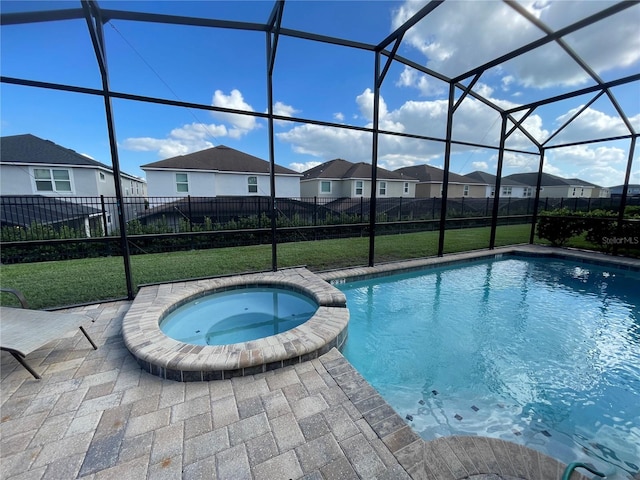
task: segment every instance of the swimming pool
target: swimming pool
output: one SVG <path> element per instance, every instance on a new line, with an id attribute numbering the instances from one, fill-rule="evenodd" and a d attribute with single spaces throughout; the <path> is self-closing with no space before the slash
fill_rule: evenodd
<path id="1" fill-rule="evenodd" d="M 578 460 L 593 462 L 612 477 L 624 478 L 639 469 L 640 449 L 640 273 L 558 260 L 509 257 L 501 260 L 468 263 L 460 266 L 341 284 L 351 315 L 348 340 L 343 353 L 358 370 L 425 440 L 452 434 L 481 435 L 500 438 L 538 449 L 566 463 Z"/>

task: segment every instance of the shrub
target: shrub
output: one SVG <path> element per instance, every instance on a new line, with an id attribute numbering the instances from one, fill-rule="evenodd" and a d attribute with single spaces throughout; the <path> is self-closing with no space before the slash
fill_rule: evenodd
<path id="1" fill-rule="evenodd" d="M 582 215 L 572 212 L 566 208 L 562 208 L 551 211 L 542 211 L 538 219 L 537 230 L 538 236 L 549 241 L 555 246 L 562 246 L 572 237 L 581 234 L 584 230 L 584 222 Z"/>
<path id="2" fill-rule="evenodd" d="M 612 211 L 602 210 L 595 210 L 583 214 L 584 222 L 584 226 L 586 233 L 585 239 L 589 242 L 599 246 L 607 251 L 611 251 L 611 245 L 605 240 L 616 235 L 618 227 L 618 223 L 615 219 L 616 213 Z"/>

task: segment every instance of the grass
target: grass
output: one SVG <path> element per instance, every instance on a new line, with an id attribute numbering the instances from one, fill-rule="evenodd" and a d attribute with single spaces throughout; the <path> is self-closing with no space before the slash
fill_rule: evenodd
<path id="1" fill-rule="evenodd" d="M 30 303 L 30 307 L 38 309 L 102 301 L 127 296 L 123 263 L 121 256 L 75 260 L 8 265 L 3 265 L 0 270 L 0 280 L 3 287 L 12 287 L 23 291 Z M 134 285 L 266 270 L 271 269 L 271 245 L 258 245 L 216 249 L 131 256 L 131 263 Z M 277 250 L 279 267 L 306 265 L 310 269 L 316 271 L 368 264 L 369 239 L 365 237 L 280 244 Z M 439 231 L 380 236 L 375 240 L 375 261 L 379 263 L 414 258 L 433 256 L 437 254 Z M 484 227 L 447 231 L 445 239 L 445 254 L 488 247 L 490 228 Z M 496 233 L 496 245 L 528 243 L 530 226 L 526 225 L 499 226 Z M 4 305 L 15 304 L 10 295 L 2 294 L 0 301 Z"/>

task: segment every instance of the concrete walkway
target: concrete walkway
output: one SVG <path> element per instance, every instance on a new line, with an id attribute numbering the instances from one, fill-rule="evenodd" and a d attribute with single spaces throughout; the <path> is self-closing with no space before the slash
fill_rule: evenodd
<path id="1" fill-rule="evenodd" d="M 559 479 L 565 466 L 537 452 L 507 442 L 476 437 L 451 437 L 424 443 L 336 350 L 312 361 L 261 374 L 219 381 L 182 383 L 158 378 L 142 371 L 123 343 L 120 324 L 131 302 L 114 302 L 74 309 L 95 319 L 86 329 L 100 347 L 94 352 L 79 332 L 34 351 L 27 359 L 44 378 L 37 381 L 6 352 L 1 352 L 0 475 L 2 479 L 198 479 L 381 479 L 497 479 L 502 478 Z"/>

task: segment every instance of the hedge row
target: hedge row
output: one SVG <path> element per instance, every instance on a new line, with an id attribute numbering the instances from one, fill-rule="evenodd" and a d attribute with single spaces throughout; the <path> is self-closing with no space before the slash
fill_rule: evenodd
<path id="1" fill-rule="evenodd" d="M 616 212 L 604 210 L 596 210 L 588 212 L 573 212 L 565 208 L 541 212 L 538 218 L 537 227 L 537 237 L 550 241 L 553 246 L 563 246 L 571 239 L 583 236 L 586 241 L 593 245 L 596 249 L 608 252 L 633 252 L 637 255 L 640 245 L 640 207 L 634 206 L 625 208 L 625 219 L 619 224 Z"/>

